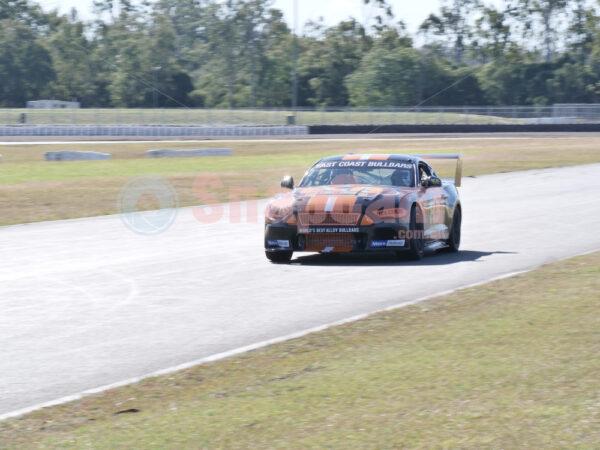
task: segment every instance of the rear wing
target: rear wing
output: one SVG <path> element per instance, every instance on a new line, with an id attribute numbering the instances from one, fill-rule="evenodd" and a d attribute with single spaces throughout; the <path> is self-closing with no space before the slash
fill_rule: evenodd
<path id="1" fill-rule="evenodd" d="M 413 154 L 411 155 L 424 159 L 456 159 L 457 161 L 456 169 L 455 174 L 454 183 L 456 187 L 461 187 L 462 171 L 462 153 L 457 154 Z"/>

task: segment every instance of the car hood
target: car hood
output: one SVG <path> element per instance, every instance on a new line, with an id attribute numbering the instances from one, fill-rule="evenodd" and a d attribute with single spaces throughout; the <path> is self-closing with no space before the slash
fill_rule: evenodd
<path id="1" fill-rule="evenodd" d="M 386 209 L 398 207 L 398 200 L 415 191 L 413 188 L 394 187 L 388 186 L 354 185 L 336 185 L 334 186 L 304 187 L 297 188 L 293 194 L 298 211 L 312 214 L 317 213 L 361 213 L 367 208 Z"/>
<path id="2" fill-rule="evenodd" d="M 298 188 L 293 191 L 278 195 L 270 201 L 267 207 L 267 212 L 273 212 L 274 216 L 283 211 L 295 211 L 299 226 L 321 225 L 332 224 L 339 225 L 356 226 L 366 212 L 372 219 L 378 220 L 384 218 L 379 213 L 384 213 L 393 219 L 399 216 L 404 217 L 410 202 L 411 194 L 415 192 L 415 188 L 405 187 L 377 186 L 365 185 L 334 185 L 336 186 L 302 187 Z"/>
<path id="3" fill-rule="evenodd" d="M 297 200 L 318 196 L 350 196 L 373 199 L 381 195 L 405 195 L 410 192 L 414 191 L 414 188 L 406 187 L 378 186 L 374 185 L 335 185 L 331 186 L 299 187 L 294 190 L 294 195 Z"/>

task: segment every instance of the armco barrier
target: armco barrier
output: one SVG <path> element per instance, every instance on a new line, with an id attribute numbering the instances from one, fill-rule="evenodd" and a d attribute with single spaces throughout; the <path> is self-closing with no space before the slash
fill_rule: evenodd
<path id="1" fill-rule="evenodd" d="M 90 137 L 98 136 L 131 137 L 189 137 L 278 136 L 331 134 L 430 133 L 484 133 L 507 132 L 600 132 L 600 123 L 569 124 L 453 124 L 355 125 L 278 126 L 242 126 L 204 127 L 168 126 L 70 126 L 66 125 L 38 126 L 0 126 L 0 137 L 17 136 L 67 136 Z"/>
<path id="2" fill-rule="evenodd" d="M 392 134 L 415 133 L 484 133 L 507 132 L 600 132 L 600 124 L 470 124 L 450 124 L 428 125 L 421 125 L 321 125 L 309 127 L 309 134 L 364 134 L 385 133 Z"/>
<path id="3" fill-rule="evenodd" d="M 176 126 L 65 126 L 58 125 L 48 126 L 34 126 L 25 125 L 21 126 L 0 126 L 0 136 L 78 136 L 82 137 L 103 136 L 128 137 L 206 137 L 229 136 L 270 136 L 293 135 L 308 135 L 308 127 L 304 126 L 232 126 L 214 127 L 206 126 L 198 127 Z"/>

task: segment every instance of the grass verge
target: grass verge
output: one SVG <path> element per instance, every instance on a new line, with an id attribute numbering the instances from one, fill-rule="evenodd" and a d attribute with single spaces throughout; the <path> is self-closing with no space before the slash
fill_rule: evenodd
<path id="1" fill-rule="evenodd" d="M 259 125 L 286 125 L 287 117 L 293 112 L 284 110 L 260 110 L 190 109 L 186 108 L 176 109 L 123 109 L 119 108 L 109 109 L 28 109 L 0 109 L 0 125 L 20 125 L 24 113 L 27 125 L 182 125 L 186 126 Z M 453 112 L 396 112 L 372 111 L 355 109 L 344 111 L 299 111 L 295 113 L 297 125 L 345 124 L 412 124 L 460 124 L 471 123 L 480 124 L 525 123 L 523 119 L 472 113 L 468 114 Z"/>
<path id="2" fill-rule="evenodd" d="M 3 161 L 0 165 L 0 225 L 117 213 L 117 198 L 120 190 L 131 177 L 144 174 L 156 174 L 166 177 L 177 188 L 181 206 L 202 204 L 204 199 L 194 191 L 194 180 L 200 175 L 210 174 L 219 178 L 219 187 L 213 187 L 212 201 L 235 201 L 241 199 L 230 193 L 244 191 L 252 198 L 265 197 L 277 190 L 281 176 L 288 173 L 299 179 L 310 165 L 323 156 L 352 152 L 376 153 L 463 152 L 465 160 L 464 176 L 600 162 L 600 138 L 587 137 L 583 138 L 550 138 L 458 141 L 454 140 L 406 141 L 290 142 L 250 142 L 162 143 L 158 142 L 117 144 L 66 144 L 1 146 Z M 235 155 L 231 157 L 153 159 L 145 159 L 145 151 L 164 147 L 184 149 L 206 147 L 232 147 Z M 43 160 L 45 152 L 58 149 L 94 150 L 111 153 L 114 159 L 109 161 L 48 163 Z M 442 176 L 451 176 L 453 169 L 452 164 L 434 164 Z"/>
<path id="3" fill-rule="evenodd" d="M 221 361 L 160 377 L 0 423 L 0 441 L 4 448 L 295 448 L 315 447 L 338 448 L 522 448 L 595 448 L 600 440 L 600 312 L 597 305 L 600 286 L 600 252 L 543 267 L 530 273 L 463 290 L 413 306 L 371 316 L 366 319 Z"/>

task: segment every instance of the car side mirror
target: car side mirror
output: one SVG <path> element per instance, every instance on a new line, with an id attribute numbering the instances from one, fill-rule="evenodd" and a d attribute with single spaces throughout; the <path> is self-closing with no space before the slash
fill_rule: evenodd
<path id="1" fill-rule="evenodd" d="M 293 177 L 288 175 L 289 176 L 285 176 L 281 181 L 280 185 L 282 188 L 293 189 L 294 189 L 294 181 Z"/>
<path id="2" fill-rule="evenodd" d="M 442 183 L 440 178 L 433 176 L 422 180 L 422 185 L 424 188 L 435 187 L 441 187 Z"/>

